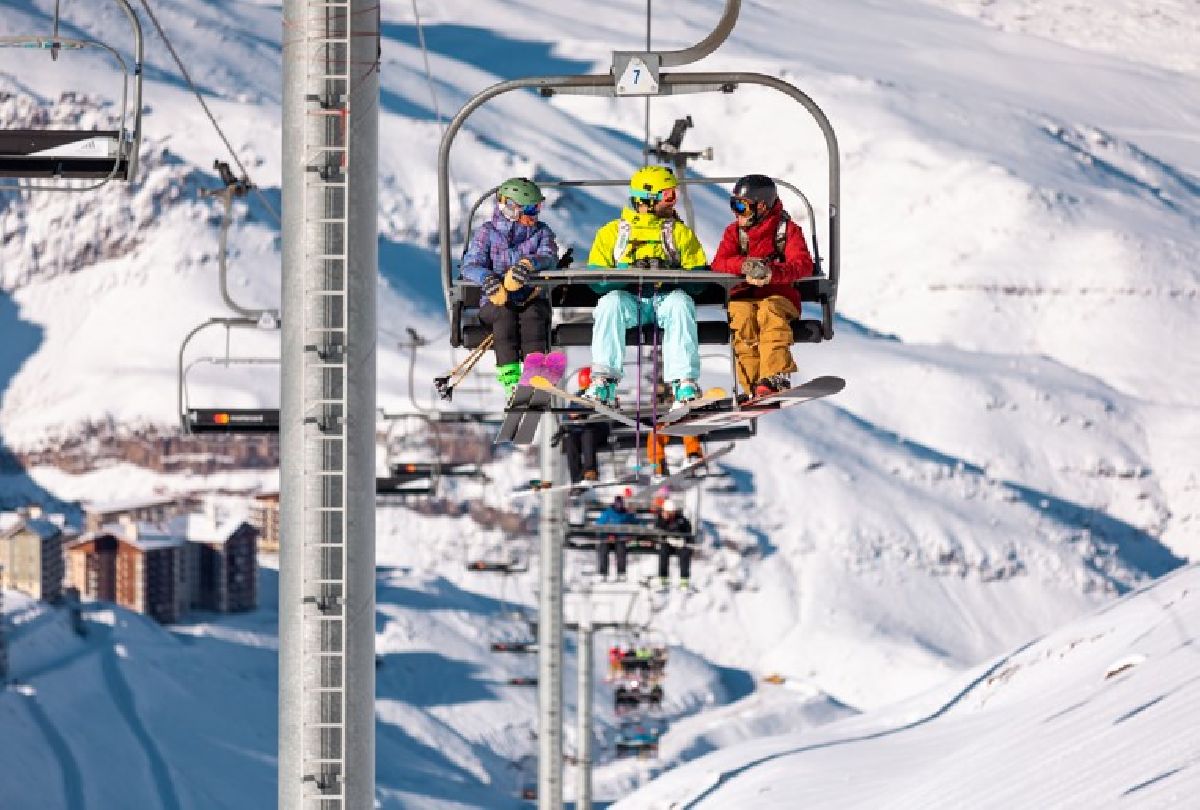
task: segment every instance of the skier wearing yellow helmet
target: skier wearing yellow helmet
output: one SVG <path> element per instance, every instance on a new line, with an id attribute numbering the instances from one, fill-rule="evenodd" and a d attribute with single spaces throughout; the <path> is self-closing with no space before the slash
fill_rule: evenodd
<path id="1" fill-rule="evenodd" d="M 700 397 L 698 382 L 700 364 L 694 300 L 680 288 L 665 292 L 648 290 L 641 294 L 607 285 L 595 309 L 592 345 L 592 381 L 584 396 L 608 405 L 615 401 L 616 387 L 623 374 L 626 330 L 653 320 L 663 331 L 664 379 L 672 383 L 676 401 L 683 402 Z M 678 183 L 672 171 L 666 166 L 644 166 L 632 175 L 629 186 L 630 207 L 623 210 L 620 217 L 603 226 L 596 234 L 588 259 L 589 266 L 603 268 L 648 267 L 696 269 L 708 265 L 704 250 L 694 232 L 677 217 L 674 209 Z"/>

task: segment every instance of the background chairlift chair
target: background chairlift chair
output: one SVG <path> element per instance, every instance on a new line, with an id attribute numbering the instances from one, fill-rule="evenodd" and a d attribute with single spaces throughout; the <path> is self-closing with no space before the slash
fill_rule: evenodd
<path id="1" fill-rule="evenodd" d="M 231 353 L 230 338 L 234 329 L 257 330 L 262 328 L 259 320 L 244 318 L 213 318 L 203 323 L 187 334 L 179 349 L 177 379 L 177 402 L 180 421 L 183 432 L 191 434 L 214 433 L 220 434 L 241 433 L 270 434 L 279 432 L 279 408 L 245 408 L 193 407 L 188 394 L 188 375 L 195 366 L 204 364 L 225 366 L 279 365 L 280 361 L 278 357 L 261 357 L 237 356 Z M 197 335 L 213 326 L 223 327 L 226 333 L 225 352 L 223 356 L 204 356 L 196 358 L 185 365 L 186 352 L 189 344 Z"/>
<path id="2" fill-rule="evenodd" d="M 381 413 L 381 419 L 389 425 L 382 436 L 383 464 L 375 486 L 378 495 L 436 495 L 441 477 L 487 479 L 480 464 L 490 460 L 491 443 L 483 439 L 477 443 L 483 452 L 474 452 L 462 446 L 463 429 L 476 423 L 472 418 L 463 419 L 457 431 L 444 431 L 442 421 L 437 414 L 416 413 L 394 414 Z"/>
<path id="3" fill-rule="evenodd" d="M 141 26 L 128 0 L 112 0 L 126 15 L 133 33 L 134 56 L 132 66 L 115 48 L 96 40 L 59 37 L 59 2 L 55 3 L 51 35 L 0 36 L 0 47 L 20 48 L 45 51 L 55 61 L 61 52 L 97 49 L 107 53 L 123 74 L 117 129 L 108 130 L 12 129 L 0 130 L 0 178 L 8 178 L 11 182 L 0 183 L 0 190 L 88 191 L 98 188 L 111 180 L 132 181 L 136 175 L 142 128 L 143 40 Z M 71 180 L 95 180 L 90 184 L 71 185 Z M 29 180 L 56 180 L 56 183 L 34 183 Z"/>
<path id="4" fill-rule="evenodd" d="M 504 536 L 502 540 L 491 542 L 480 554 L 472 555 L 467 551 L 466 569 L 471 572 L 508 574 L 523 573 L 529 571 L 532 552 L 529 538 L 521 536 Z"/>

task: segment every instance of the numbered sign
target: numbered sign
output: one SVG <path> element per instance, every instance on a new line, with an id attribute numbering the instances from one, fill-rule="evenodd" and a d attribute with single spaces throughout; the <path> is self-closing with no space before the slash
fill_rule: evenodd
<path id="1" fill-rule="evenodd" d="M 659 82 L 657 65 L 652 67 L 643 56 L 630 55 L 617 74 L 616 91 L 619 96 L 657 95 L 659 91 Z"/>

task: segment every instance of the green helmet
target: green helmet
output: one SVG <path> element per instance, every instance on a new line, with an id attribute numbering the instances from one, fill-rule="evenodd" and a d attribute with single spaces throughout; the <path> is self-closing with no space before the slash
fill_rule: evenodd
<path id="1" fill-rule="evenodd" d="M 543 201 L 545 197 L 538 185 L 529 179 L 522 177 L 515 177 L 507 180 L 498 187 L 497 192 L 498 198 L 511 200 L 522 206 L 533 206 Z"/>

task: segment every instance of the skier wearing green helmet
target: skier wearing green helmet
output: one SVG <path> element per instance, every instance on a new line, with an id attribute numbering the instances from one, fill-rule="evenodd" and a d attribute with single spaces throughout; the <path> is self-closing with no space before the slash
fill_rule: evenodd
<path id="1" fill-rule="evenodd" d="M 537 184 L 526 178 L 517 177 L 504 181 L 497 190 L 496 205 L 491 219 L 476 230 L 461 266 L 462 277 L 481 286 L 485 300 L 480 308 L 480 320 L 492 328 L 498 381 L 504 386 L 506 397 L 510 396 L 521 377 L 521 359 L 529 354 L 547 352 L 551 312 L 549 303 L 529 281 L 536 274 L 557 266 L 558 248 L 553 230 L 537 219 L 545 196 Z"/>

